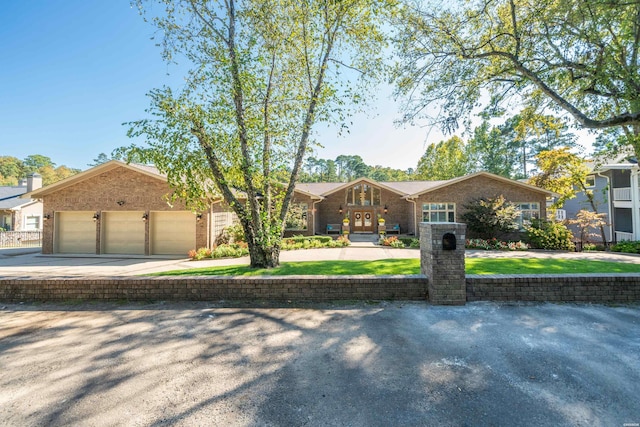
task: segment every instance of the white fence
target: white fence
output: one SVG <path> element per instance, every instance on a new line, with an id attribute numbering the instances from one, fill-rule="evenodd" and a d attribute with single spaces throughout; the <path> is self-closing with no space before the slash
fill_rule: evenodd
<path id="1" fill-rule="evenodd" d="M 0 233 L 0 248 L 9 248 L 32 247 L 38 247 L 42 245 L 42 231 L 4 231 Z"/>
<path id="2" fill-rule="evenodd" d="M 634 236 L 633 233 L 615 231 L 615 237 L 617 242 L 624 241 L 630 241 L 634 240 Z"/>
<path id="3" fill-rule="evenodd" d="M 631 201 L 631 188 L 629 187 L 625 187 L 621 188 L 614 188 L 613 191 L 613 197 L 614 201 Z"/>

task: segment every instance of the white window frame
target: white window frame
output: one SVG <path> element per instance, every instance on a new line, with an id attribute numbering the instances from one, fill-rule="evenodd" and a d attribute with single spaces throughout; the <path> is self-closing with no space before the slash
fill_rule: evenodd
<path id="1" fill-rule="evenodd" d="M 540 219 L 540 202 L 517 202 L 516 205 L 520 213 L 519 214 L 516 220 L 519 226 L 520 230 L 523 230 L 525 225 L 531 222 L 531 219 Z M 532 205 L 536 205 L 538 207 L 533 209 Z M 525 205 L 525 207 L 522 206 Z"/>
<path id="2" fill-rule="evenodd" d="M 596 185 L 596 179 L 595 175 L 587 175 L 585 179 L 585 188 L 594 188 Z"/>
<path id="3" fill-rule="evenodd" d="M 23 230 L 28 231 L 37 231 L 41 230 L 41 217 L 38 215 L 25 215 L 24 218 L 24 223 Z M 31 226 L 29 225 L 33 226 L 35 227 L 29 227 Z M 30 225 L 30 221 L 31 219 L 31 223 Z"/>
<path id="4" fill-rule="evenodd" d="M 426 202 L 422 204 L 422 222 L 455 222 L 456 214 L 456 204 L 449 202 Z M 447 221 L 432 221 L 431 218 L 433 213 L 438 215 L 444 213 Z"/>

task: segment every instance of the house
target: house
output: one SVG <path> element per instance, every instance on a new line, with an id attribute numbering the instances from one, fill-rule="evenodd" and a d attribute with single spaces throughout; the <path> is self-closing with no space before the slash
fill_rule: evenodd
<path id="1" fill-rule="evenodd" d="M 617 242 L 625 240 L 640 240 L 640 171 L 636 159 L 627 157 L 613 160 L 598 166 L 595 172 L 595 176 L 604 178 L 607 182 L 607 196 L 613 240 Z"/>
<path id="2" fill-rule="evenodd" d="M 42 200 L 44 208 L 43 253 L 162 255 L 185 255 L 190 249 L 213 246 L 224 227 L 234 222 L 234 216 L 221 200 L 214 201 L 202 212 L 191 212 L 182 201 L 167 203 L 173 191 L 168 185 L 166 177 L 153 167 L 125 163 L 113 160 L 48 186 L 31 192 L 26 196 Z M 477 198 L 504 195 L 507 200 L 518 203 L 522 211 L 522 220 L 546 216 L 546 199 L 553 193 L 536 187 L 484 172 L 445 181 L 377 182 L 367 178 L 361 178 L 348 183 L 298 183 L 292 202 L 290 219 L 287 223 L 286 235 L 304 235 L 325 234 L 345 218 L 350 218 L 350 233 L 379 233 L 378 218 L 386 218 L 386 229 L 404 234 L 417 235 L 419 221 L 448 222 L 459 221 L 464 205 Z"/>
<path id="3" fill-rule="evenodd" d="M 611 177 L 603 173 L 599 170 L 595 170 L 586 177 L 586 189 L 593 192 L 594 203 L 599 214 L 604 214 L 604 218 L 607 223 L 604 227 L 605 237 L 607 242 L 611 242 L 614 238 L 611 209 L 610 184 Z M 583 191 L 578 191 L 575 198 L 567 200 L 558 212 L 557 220 L 574 219 L 580 210 L 594 211 L 587 197 Z M 568 227 L 572 232 L 577 240 L 580 236 L 580 232 L 577 225 L 569 223 Z M 595 242 L 601 241 L 599 237 L 593 237 L 588 240 Z M 599 236 L 599 231 L 595 231 Z"/>
<path id="4" fill-rule="evenodd" d="M 0 229 L 7 231 L 32 231 L 42 229 L 43 221 L 43 206 L 41 202 L 33 199 L 26 199 L 20 197 L 26 194 L 42 187 L 42 177 L 38 174 L 31 174 L 17 186 L 0 186 Z"/>

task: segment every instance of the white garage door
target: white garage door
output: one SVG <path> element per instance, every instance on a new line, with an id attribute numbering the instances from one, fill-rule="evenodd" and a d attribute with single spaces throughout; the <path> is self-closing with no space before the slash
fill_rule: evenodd
<path id="1" fill-rule="evenodd" d="M 196 241 L 196 219 L 193 213 L 186 211 L 181 211 L 177 212 L 150 212 L 150 235 L 151 253 L 158 255 L 186 255 L 189 250 L 195 249 Z"/>
<path id="2" fill-rule="evenodd" d="M 86 211 L 77 211 L 73 212 L 55 212 L 55 229 L 54 252 L 61 253 L 96 254 L 96 224 L 93 218 L 94 212 Z"/>
<path id="3" fill-rule="evenodd" d="M 142 218 L 144 213 L 143 211 L 128 211 L 124 212 L 102 212 L 102 253 L 107 254 L 128 254 L 145 255 L 145 223 Z"/>

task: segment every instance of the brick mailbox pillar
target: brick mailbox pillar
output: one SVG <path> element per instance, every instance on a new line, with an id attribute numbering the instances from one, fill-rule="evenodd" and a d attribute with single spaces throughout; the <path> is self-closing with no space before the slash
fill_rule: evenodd
<path id="1" fill-rule="evenodd" d="M 465 262 L 465 239 L 466 225 L 458 223 L 420 223 L 421 273 L 428 277 L 428 293 L 430 302 L 439 305 L 464 305 L 466 301 Z"/>

